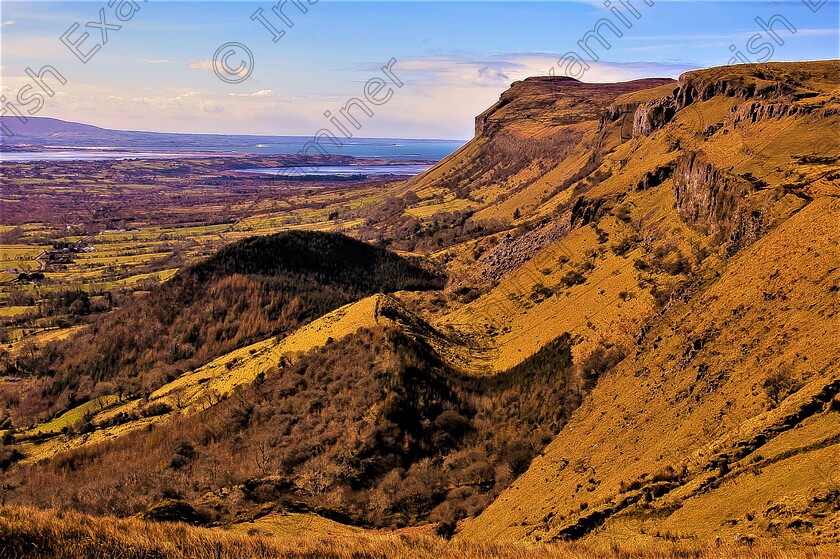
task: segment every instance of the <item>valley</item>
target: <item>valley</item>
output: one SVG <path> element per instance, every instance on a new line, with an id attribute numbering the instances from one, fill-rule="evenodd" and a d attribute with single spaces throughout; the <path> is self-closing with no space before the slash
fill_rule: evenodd
<path id="1" fill-rule="evenodd" d="M 0 532 L 13 554 L 38 548 L 35 557 L 62 556 L 56 541 L 84 541 L 84 556 L 158 552 L 162 556 L 290 556 L 292 544 L 317 557 L 747 557 L 832 556 L 840 551 L 840 350 L 836 338 L 840 325 L 840 64 L 831 60 L 726 66 L 669 78 L 592 85 L 561 76 L 519 80 L 476 120 L 475 138 L 418 176 L 298 181 L 229 173 L 230 161 L 208 159 L 3 164 L 3 249 L 0 289 L 3 335 L 0 359 Z M 290 155 L 238 157 L 239 167 L 295 165 Z M 347 159 L 317 155 L 319 165 L 347 165 Z"/>

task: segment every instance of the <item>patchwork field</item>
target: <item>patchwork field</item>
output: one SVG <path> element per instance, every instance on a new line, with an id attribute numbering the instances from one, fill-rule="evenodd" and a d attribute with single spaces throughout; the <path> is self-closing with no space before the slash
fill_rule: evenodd
<path id="1" fill-rule="evenodd" d="M 180 267 L 206 257 L 222 246 L 246 237 L 296 229 L 327 231 L 356 231 L 364 224 L 366 209 L 382 202 L 395 186 L 387 182 L 293 182 L 250 176 L 239 176 L 225 171 L 231 166 L 274 165 L 286 160 L 280 157 L 230 159 L 146 160 L 104 162 L 6 163 L 0 172 L 4 198 L 0 247 L 0 342 L 19 340 L 46 329 L 71 326 L 92 313 L 110 309 L 129 293 L 145 290 L 170 278 Z M 81 313 L 54 304 L 66 293 L 82 291 L 97 299 Z"/>

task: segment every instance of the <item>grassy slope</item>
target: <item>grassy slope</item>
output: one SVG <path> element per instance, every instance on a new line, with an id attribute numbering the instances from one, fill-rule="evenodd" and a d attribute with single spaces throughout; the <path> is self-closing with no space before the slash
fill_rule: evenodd
<path id="1" fill-rule="evenodd" d="M 803 553 L 805 549 L 794 547 L 786 549 L 727 545 L 719 548 L 696 545 L 665 543 L 642 549 L 624 550 L 622 546 L 599 548 L 577 544 L 563 544 L 550 546 L 481 544 L 448 541 L 434 537 L 390 534 L 345 535 L 338 532 L 320 536 L 297 529 L 274 537 L 214 529 L 193 528 L 182 524 L 152 523 L 132 519 L 94 518 L 74 513 L 57 514 L 19 507 L 1 507 L 0 512 L 0 559 L 10 559 L 24 556 L 33 559 L 103 559 L 115 557 L 154 557 L 162 559 L 264 559 L 280 557 L 316 557 L 320 559 L 378 559 L 384 557 L 398 557 L 406 559 L 472 559 L 476 557 L 491 559 L 572 559 L 596 556 L 606 559 L 663 559 L 677 554 L 703 559 L 781 559 Z M 818 553 L 808 550 L 812 558 L 831 557 L 838 550 L 826 549 Z"/>
<path id="2" fill-rule="evenodd" d="M 601 382 L 559 436 L 516 484 L 464 530 L 464 538 L 552 538 L 576 523 L 592 525 L 591 539 L 610 538 L 614 528 L 639 540 L 650 540 L 657 531 L 670 531 L 682 537 L 707 540 L 719 535 L 731 538 L 737 531 L 767 533 L 770 521 L 779 525 L 776 537 L 792 540 L 804 538 L 792 519 L 800 517 L 823 531 L 812 532 L 814 539 L 838 537 L 838 497 L 833 479 L 840 475 L 840 414 L 822 402 L 801 421 L 785 420 L 833 382 L 828 399 L 840 388 L 835 334 L 840 326 L 840 307 L 835 293 L 840 280 L 837 232 L 840 225 L 840 201 L 826 198 L 815 202 L 732 260 L 717 283 L 687 306 L 669 312 L 636 351 Z M 675 488 L 645 506 L 615 507 L 629 492 L 622 492 L 621 483 L 652 476 L 668 466 L 688 472 Z M 771 411 L 760 385 L 771 372 L 787 369 L 802 388 Z M 601 529 L 586 516 L 609 507 L 617 508 L 617 518 Z M 812 501 L 829 495 L 828 515 L 819 519 Z M 768 442 L 755 441 L 740 457 L 735 450 L 764 430 Z M 709 465 L 726 453 L 729 473 L 712 482 L 723 470 Z"/>
<path id="3" fill-rule="evenodd" d="M 632 266 L 634 259 L 656 247 L 642 246 L 620 257 L 608 249 L 617 241 L 632 234 L 632 227 L 640 223 L 643 236 L 660 235 L 654 246 L 675 239 L 684 254 L 690 255 L 692 243 L 715 251 L 714 241 L 684 223 L 674 205 L 674 184 L 670 178 L 657 186 L 639 191 L 634 188 L 650 170 L 674 162 L 684 153 L 702 149 L 712 163 L 736 175 L 748 173 L 772 185 L 791 184 L 803 185 L 809 196 L 839 194 L 837 182 L 825 179 L 833 164 L 799 164 L 794 157 L 828 154 L 840 148 L 840 136 L 831 130 L 840 125 L 836 112 L 825 118 L 819 113 L 735 126 L 730 124 L 709 139 L 702 133 L 716 122 L 731 122 L 731 108 L 739 103 L 737 98 L 721 96 L 686 107 L 667 126 L 651 135 L 622 141 L 620 135 L 623 120 L 603 129 L 604 160 L 595 171 L 612 173 L 594 186 L 582 181 L 543 204 L 550 209 L 582 192 L 587 199 L 602 199 L 609 211 L 596 224 L 610 236 L 606 242 L 599 243 L 592 227 L 574 228 L 557 241 L 544 244 L 534 258 L 502 278 L 498 286 L 474 302 L 454 309 L 442 322 L 469 331 L 494 348 L 497 358 L 490 368 L 500 370 L 523 359 L 564 330 L 578 334 L 588 341 L 626 342 L 655 311 L 649 294 L 637 284 L 638 272 Z M 793 103 L 802 106 L 827 98 L 840 81 L 834 66 L 813 62 L 811 74 L 818 77 L 801 89 L 818 95 Z M 600 251 L 587 283 L 569 288 L 558 282 L 590 250 Z M 788 193 L 766 208 L 768 223 L 780 222 L 802 207 L 802 196 Z M 494 261 L 484 256 L 476 260 L 465 250 L 454 248 L 453 276 L 459 267 L 480 271 Z M 675 87 L 665 85 L 651 91 L 625 95 L 614 101 L 617 106 L 644 101 Z M 529 299 L 537 282 L 552 288 L 556 295 L 535 303 Z M 570 173 L 578 163 L 571 158 L 560 162 L 553 172 Z M 539 232 L 569 221 L 568 208 Z M 615 218 L 616 209 L 625 207 L 633 221 L 626 225 Z M 699 273 L 714 273 L 720 264 L 710 259 L 700 267 Z M 529 247 L 526 242 L 501 253 L 500 260 Z M 655 282 L 662 286 L 674 279 L 660 273 Z M 627 292 L 631 299 L 622 302 L 617 294 Z M 558 265 L 560 257 L 570 258 L 570 264 Z M 822 70 L 835 70 L 828 78 L 822 78 Z M 480 284 L 486 277 L 468 280 Z M 789 66 L 779 65 L 777 71 L 781 72 Z M 487 212 L 498 206 L 490 204 Z"/>
<path id="4" fill-rule="evenodd" d="M 617 96 L 648 89 L 673 81 L 662 79 L 641 80 L 616 84 L 586 84 L 563 78 L 532 78 L 514 84 L 502 97 L 501 101 L 480 116 L 482 131 L 470 142 L 429 171 L 407 183 L 406 190 L 415 192 L 420 198 L 416 208 L 408 208 L 408 214 L 428 214 L 420 208 L 428 207 L 433 196 L 442 196 L 447 203 L 442 212 L 468 207 L 477 210 L 475 217 L 477 221 L 510 220 L 517 207 L 525 216 L 534 213 L 540 200 L 585 163 L 597 131 L 600 114 Z M 456 190 L 468 187 L 470 204 L 456 196 Z M 522 147 L 528 145 L 528 165 L 517 165 L 523 158 Z"/>

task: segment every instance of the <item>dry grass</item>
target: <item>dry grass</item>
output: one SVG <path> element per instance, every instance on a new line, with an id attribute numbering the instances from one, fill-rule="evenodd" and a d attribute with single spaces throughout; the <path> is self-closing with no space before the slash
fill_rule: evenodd
<path id="1" fill-rule="evenodd" d="M 95 518 L 76 513 L 60 513 L 22 507 L 1 507 L 0 512 L 0 559 L 22 558 L 41 559 L 110 559 L 115 557 L 137 559 L 193 559 L 202 558 L 225 559 L 299 558 L 324 559 L 372 559 L 376 558 L 457 559 L 573 559 L 599 557 L 606 559 L 663 559 L 673 557 L 701 559 L 769 559 L 838 557 L 837 547 L 776 549 L 760 546 L 730 546 L 712 547 L 678 544 L 665 544 L 655 547 L 628 549 L 617 547 L 599 549 L 572 543 L 561 543 L 550 545 L 484 544 L 445 540 L 433 537 L 377 533 L 340 537 L 290 532 L 281 536 L 246 535 L 222 529 L 193 528 L 183 524 L 155 523 L 133 519 Z"/>

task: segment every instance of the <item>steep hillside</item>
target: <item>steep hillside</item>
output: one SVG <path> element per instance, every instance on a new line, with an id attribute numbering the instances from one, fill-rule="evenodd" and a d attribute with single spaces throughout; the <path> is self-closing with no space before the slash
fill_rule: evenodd
<path id="1" fill-rule="evenodd" d="M 581 336 L 580 351 L 631 343 L 646 322 L 659 315 L 669 302 L 705 278 L 717 274 L 727 259 L 819 196 L 836 194 L 840 145 L 837 85 L 840 81 L 836 62 L 815 62 L 726 69 L 689 73 L 677 84 L 621 95 L 603 112 L 598 125 L 599 149 L 592 151 L 584 173 L 573 159 L 559 157 L 543 177 L 559 171 L 571 175 L 535 209 L 521 212 L 517 227 L 499 232 L 487 229 L 476 239 L 443 247 L 432 254 L 447 267 L 453 304 L 435 309 L 437 326 L 461 334 L 496 357 L 477 364 L 477 370 L 501 370 L 518 362 L 564 331 Z M 466 231 L 485 212 L 482 208 L 462 226 Z M 431 175 L 418 178 L 416 186 L 435 179 Z M 500 204 L 486 204 L 485 211 L 495 211 Z"/>
<path id="2" fill-rule="evenodd" d="M 669 79 L 647 79 L 615 84 L 588 84 L 564 77 L 536 77 L 514 83 L 501 97 L 497 103 L 476 118 L 476 137 L 460 150 L 406 186 L 420 198 L 415 206 L 426 207 L 430 196 L 468 200 L 471 208 L 477 209 L 476 220 L 498 219 L 510 222 L 518 208 L 520 216 L 536 208 L 536 203 L 568 179 L 571 168 L 585 165 L 598 145 L 599 121 L 604 112 L 619 96 L 672 83 Z M 558 165 L 568 159 L 567 169 L 557 169 Z"/>
<path id="3" fill-rule="evenodd" d="M 409 289 L 424 289 L 442 285 L 442 279 L 389 252 L 337 234 L 309 232 L 287 232 L 265 237 L 250 238 L 226 247 L 207 260 L 186 269 L 167 282 L 67 339 L 12 356 L 5 365 L 5 374 L 26 378 L 27 389 L 6 398 L 18 425 L 72 407 L 95 396 L 111 394 L 145 396 L 184 372 L 240 347 L 274 335 L 285 336 L 302 325 L 346 303 L 375 293 Z"/>
<path id="4" fill-rule="evenodd" d="M 840 537 L 840 501 L 835 481 L 840 473 L 840 374 L 836 334 L 840 325 L 840 252 L 837 244 L 840 227 L 840 199 L 824 198 L 814 202 L 730 262 L 720 279 L 692 300 L 667 312 L 645 335 L 632 355 L 605 376 L 555 440 L 520 479 L 475 521 L 467 525 L 463 536 L 542 539 L 591 537 L 608 538 L 614 534 L 646 540 L 658 537 L 710 540 L 717 535 L 730 538 L 738 532 L 785 539 L 836 540 Z"/>
<path id="5" fill-rule="evenodd" d="M 503 365 L 528 354 L 559 330 L 579 334 L 578 356 L 591 341 L 619 345 L 628 357 L 608 372 L 541 459 L 462 533 L 468 538 L 678 538 L 707 540 L 747 532 L 768 538 L 793 539 L 810 532 L 813 541 L 837 540 L 838 504 L 833 478 L 837 475 L 838 379 L 837 310 L 840 153 L 840 69 L 834 61 L 722 68 L 685 74 L 669 94 L 637 104 L 620 101 L 606 111 L 601 130 L 615 139 L 600 165 L 612 173 L 602 181 L 577 184 L 564 217 L 492 249 L 491 272 L 529 248 L 532 254 L 521 267 L 501 268 L 499 286 L 453 314 L 459 324 L 483 322 L 494 331 Z M 540 277 L 554 278 L 552 262 L 574 262 L 588 251 L 595 251 L 580 286 L 563 287 L 559 301 L 547 295 L 525 300 Z M 618 134 L 625 118 L 633 123 L 629 139 Z"/>

